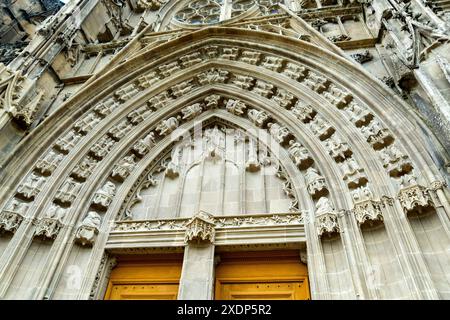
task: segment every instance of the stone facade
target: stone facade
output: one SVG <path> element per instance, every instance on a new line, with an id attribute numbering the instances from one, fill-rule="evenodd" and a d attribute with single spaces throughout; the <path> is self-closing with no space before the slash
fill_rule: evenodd
<path id="1" fill-rule="evenodd" d="M 302 262 L 307 264 L 312 299 L 450 299 L 449 229 L 450 97 L 450 9 L 438 1 L 299 1 L 295 0 L 211 1 L 72 0 L 29 32 L 29 44 L 16 35 L 9 42 L 19 53 L 0 66 L 0 299 L 102 299 L 116 255 L 184 250 L 179 299 L 213 299 L 214 263 L 221 250 L 258 250 L 293 248 L 302 252 Z M 7 7 L 12 12 L 19 12 L 25 1 Z"/>

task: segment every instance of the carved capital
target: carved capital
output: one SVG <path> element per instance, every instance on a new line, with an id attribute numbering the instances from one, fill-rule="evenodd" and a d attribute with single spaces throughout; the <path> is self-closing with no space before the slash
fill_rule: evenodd
<path id="1" fill-rule="evenodd" d="M 214 217 L 206 212 L 200 211 L 188 221 L 186 225 L 185 238 L 185 243 L 200 242 L 207 242 L 214 243 L 215 235 L 215 228 Z"/>

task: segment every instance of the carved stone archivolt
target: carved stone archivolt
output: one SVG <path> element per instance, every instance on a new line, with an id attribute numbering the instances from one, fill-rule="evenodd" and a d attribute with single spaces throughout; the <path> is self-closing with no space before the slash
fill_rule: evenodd
<path id="1" fill-rule="evenodd" d="M 168 46 L 162 41 L 158 42 L 160 52 L 154 56 L 151 47 L 142 46 L 141 54 L 128 56 L 128 60 L 108 74 L 122 79 L 116 83 L 112 77 L 105 88 L 100 82 L 101 74 L 92 77 L 79 97 L 75 96 L 46 120 L 46 125 L 55 125 L 44 137 L 53 144 L 30 151 L 29 159 L 22 158 L 27 171 L 19 170 L 9 181 L 19 181 L 17 189 L 4 196 L 5 203 L 17 198 L 19 203 L 3 209 L 0 220 L 0 228 L 9 231 L 17 230 L 26 213 L 34 217 L 35 235 L 54 239 L 63 228 L 74 228 L 71 234 L 79 244 L 89 246 L 95 243 L 105 216 L 114 220 L 116 212 L 107 212 L 124 202 L 118 217 L 133 220 L 133 207 L 146 192 L 156 194 L 165 181 L 172 182 L 183 177 L 189 168 L 182 168 L 185 154 L 175 147 L 179 141 L 164 145 L 179 128 L 187 128 L 198 119 L 208 119 L 211 114 L 217 115 L 216 123 L 231 122 L 261 130 L 283 148 L 281 158 L 291 172 L 298 168 L 300 175 L 289 177 L 284 167 L 278 164 L 273 153 L 262 148 L 257 138 L 243 139 L 237 133 L 234 140 L 226 138 L 226 143 L 245 144 L 243 174 L 248 175 L 275 168 L 280 185 L 280 200 L 289 200 L 291 213 L 287 214 L 253 215 L 235 217 L 199 215 L 188 218 L 153 219 L 142 221 L 117 221 L 110 234 L 140 231 L 156 231 L 179 230 L 190 241 L 214 242 L 214 232 L 222 228 L 234 228 L 254 226 L 297 226 L 303 224 L 299 202 L 301 177 L 304 176 L 308 200 L 316 206 L 315 225 L 319 238 L 330 237 L 344 231 L 331 200 L 338 204 L 335 189 L 342 193 L 355 191 L 353 213 L 358 223 L 363 227 L 383 221 L 382 204 L 371 196 L 368 184 L 401 183 L 398 199 L 406 214 L 417 213 L 433 204 L 427 188 L 407 179 L 410 173 L 424 168 L 428 162 L 426 148 L 421 140 L 414 143 L 399 131 L 409 122 L 395 109 L 402 101 L 392 101 L 386 90 L 358 69 L 345 65 L 350 71 L 344 75 L 339 55 L 328 56 L 318 49 L 311 55 L 313 44 L 295 40 L 288 33 L 282 40 L 297 45 L 298 51 L 285 56 L 268 36 L 266 42 L 273 42 L 269 51 L 264 41 L 257 44 L 258 32 L 236 28 L 217 28 L 211 27 L 189 36 L 192 46 L 175 53 L 186 38 L 174 39 L 183 33 L 174 36 Z M 220 126 L 207 126 L 211 136 L 186 143 L 187 147 L 202 153 L 201 164 L 211 164 L 229 161 L 223 139 L 216 139 L 222 132 Z M 90 208 L 81 213 L 80 192 L 91 200 Z M 39 125 L 27 141 L 38 142 L 44 135 Z M 347 35 L 334 35 L 331 40 L 338 42 L 349 40 Z M 64 109 L 65 118 L 57 126 L 54 118 L 62 113 Z M 319 68 L 310 63 L 315 59 L 324 64 Z M 233 41 L 216 39 L 233 34 Z M 282 30 L 277 21 L 271 30 Z M 368 155 L 370 161 L 362 161 L 361 155 Z M 184 199 L 173 197 L 178 206 Z M 394 118 L 382 117 L 384 110 Z M 280 41 L 278 45 L 283 49 L 289 48 Z M 68 218 L 80 224 L 69 225 Z M 18 156 L 8 168 L 17 163 Z M 343 204 L 350 198 L 342 197 Z M 372 160 L 379 163 L 371 167 Z M 48 201 L 54 201 L 48 209 Z"/>

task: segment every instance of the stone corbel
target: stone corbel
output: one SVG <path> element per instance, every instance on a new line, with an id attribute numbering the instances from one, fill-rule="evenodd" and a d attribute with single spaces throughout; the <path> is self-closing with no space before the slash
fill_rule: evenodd
<path id="1" fill-rule="evenodd" d="M 433 205 L 428 189 L 418 184 L 414 184 L 407 187 L 403 188 L 399 191 L 398 198 L 406 215 L 408 216 L 412 214 L 426 214 Z"/>
<path id="2" fill-rule="evenodd" d="M 381 209 L 383 205 L 381 201 L 368 200 L 356 203 L 355 202 L 354 208 L 352 211 L 358 223 L 361 228 L 374 227 L 383 224 L 383 215 Z"/>
<path id="3" fill-rule="evenodd" d="M 23 216 L 18 213 L 11 211 L 3 210 L 0 214 L 0 232 L 8 232 L 15 233 L 15 232 L 18 228 L 23 220 Z"/>
<path id="4" fill-rule="evenodd" d="M 323 238 L 324 236 L 330 238 L 340 234 L 341 230 L 336 212 L 330 212 L 323 214 L 316 217 L 316 225 L 317 231 L 319 238 Z"/>
<path id="5" fill-rule="evenodd" d="M 57 236 L 59 232 L 63 225 L 62 224 L 58 219 L 48 218 L 42 218 L 35 221 L 35 226 L 36 226 L 35 230 L 34 237 L 38 237 L 41 236 L 45 239 L 47 239 L 54 240 Z"/>
<path id="6" fill-rule="evenodd" d="M 200 211 L 188 221 L 186 225 L 185 238 L 185 243 L 196 243 L 207 242 L 214 243 L 215 237 L 215 227 L 214 218 L 212 215 L 202 211 Z"/>

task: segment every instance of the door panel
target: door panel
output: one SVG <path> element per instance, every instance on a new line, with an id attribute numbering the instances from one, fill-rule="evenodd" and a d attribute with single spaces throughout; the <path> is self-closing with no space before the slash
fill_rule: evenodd
<path id="1" fill-rule="evenodd" d="M 156 258 L 148 257 L 138 258 L 136 257 L 118 261 L 117 267 L 112 271 L 107 291 L 105 295 L 105 300 L 173 300 L 177 299 L 182 263 L 182 257 L 177 256 L 175 257 Z"/>
<path id="2" fill-rule="evenodd" d="M 233 254 L 229 254 L 221 255 L 221 262 L 216 269 L 216 288 L 215 292 L 217 300 L 309 300 L 310 298 L 307 270 L 306 266 L 300 262 L 300 258 L 297 251 L 292 252 L 276 252 Z"/>

